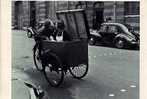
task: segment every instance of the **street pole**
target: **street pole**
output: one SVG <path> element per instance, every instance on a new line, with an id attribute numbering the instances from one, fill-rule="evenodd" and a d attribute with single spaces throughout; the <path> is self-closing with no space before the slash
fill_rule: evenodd
<path id="1" fill-rule="evenodd" d="M 67 1 L 67 8 L 69 11 L 69 1 Z"/>
<path id="2" fill-rule="evenodd" d="M 114 22 L 116 22 L 116 1 L 114 1 L 113 10 L 113 12 Z"/>

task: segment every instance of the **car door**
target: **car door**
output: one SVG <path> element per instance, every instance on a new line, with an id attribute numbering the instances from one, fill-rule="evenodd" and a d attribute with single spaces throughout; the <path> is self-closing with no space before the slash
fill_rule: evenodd
<path id="1" fill-rule="evenodd" d="M 107 44 L 108 44 L 112 43 L 113 40 L 117 34 L 117 27 L 113 25 L 106 25 L 101 28 L 103 28 L 101 32 L 100 33 L 101 37 L 102 35 L 102 42 L 103 42 Z"/>
<path id="2" fill-rule="evenodd" d="M 107 33 L 105 37 L 108 43 L 112 43 L 113 41 L 113 40 L 118 33 L 118 27 L 114 25 L 110 25 L 106 28 L 108 28 L 107 31 Z"/>
<path id="3" fill-rule="evenodd" d="M 105 25 L 102 25 L 99 31 L 99 33 L 103 39 L 105 37 L 107 30 L 107 25 L 103 24 Z"/>

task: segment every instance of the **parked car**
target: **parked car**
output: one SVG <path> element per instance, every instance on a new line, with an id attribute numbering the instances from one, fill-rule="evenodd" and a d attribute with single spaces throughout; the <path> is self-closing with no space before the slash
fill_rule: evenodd
<path id="1" fill-rule="evenodd" d="M 123 48 L 135 46 L 139 47 L 139 42 L 140 40 L 139 33 L 136 33 L 133 28 L 129 25 L 125 25 L 118 23 L 103 23 L 101 26 L 100 30 L 98 31 L 94 31 L 96 32 L 92 31 L 90 34 L 90 38 L 89 42 L 92 46 L 93 45 L 97 42 L 99 42 L 103 44 L 106 44 L 114 46 L 118 48 Z"/>

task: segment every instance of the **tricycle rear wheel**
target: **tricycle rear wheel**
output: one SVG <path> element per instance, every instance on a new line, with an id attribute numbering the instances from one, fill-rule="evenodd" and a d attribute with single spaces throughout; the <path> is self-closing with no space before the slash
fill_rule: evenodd
<path id="1" fill-rule="evenodd" d="M 69 71 L 74 78 L 80 79 L 84 77 L 85 77 L 88 72 L 88 65 L 84 64 L 80 64 L 80 65 L 74 67 L 70 67 Z"/>

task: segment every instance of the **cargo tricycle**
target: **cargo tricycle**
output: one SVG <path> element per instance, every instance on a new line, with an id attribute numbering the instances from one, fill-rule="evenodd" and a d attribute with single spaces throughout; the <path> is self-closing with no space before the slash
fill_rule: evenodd
<path id="1" fill-rule="evenodd" d="M 88 45 L 89 29 L 85 12 L 83 9 L 78 9 L 76 10 L 70 10 L 58 11 L 56 12 L 57 16 L 58 19 L 63 20 L 63 21 L 65 25 L 65 29 L 72 37 L 72 41 L 64 41 L 58 42 L 46 40 L 39 36 L 37 34 L 32 28 L 28 28 L 28 32 L 27 33 L 28 37 L 34 38 L 36 43 L 33 49 L 33 53 L 34 63 L 37 69 L 38 70 L 43 72 L 47 81 L 51 86 L 56 87 L 60 85 L 63 82 L 64 76 L 67 72 L 71 72 L 69 73 L 75 78 L 80 79 L 87 75 L 88 69 Z"/>

